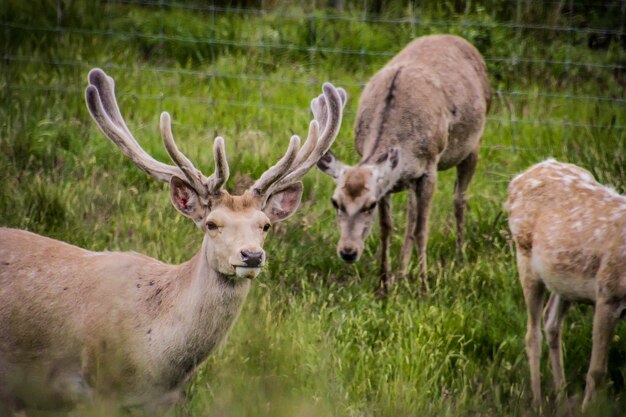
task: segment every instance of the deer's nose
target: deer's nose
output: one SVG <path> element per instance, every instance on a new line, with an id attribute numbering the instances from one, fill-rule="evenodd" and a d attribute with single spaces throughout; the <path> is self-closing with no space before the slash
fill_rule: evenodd
<path id="1" fill-rule="evenodd" d="M 340 255 L 343 260 L 347 262 L 351 263 L 355 261 L 357 257 L 357 251 L 355 248 L 351 247 L 343 247 L 339 252 Z"/>
<path id="2" fill-rule="evenodd" d="M 264 256 L 264 251 L 248 251 L 242 250 L 240 253 L 242 262 L 249 267 L 258 267 L 262 264 Z"/>

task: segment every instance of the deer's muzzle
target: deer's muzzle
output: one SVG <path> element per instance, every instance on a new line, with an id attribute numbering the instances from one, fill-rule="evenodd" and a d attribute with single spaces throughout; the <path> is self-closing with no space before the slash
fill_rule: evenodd
<path id="1" fill-rule="evenodd" d="M 347 263 L 351 263 L 355 262 L 358 258 L 359 253 L 358 248 L 351 246 L 344 246 L 339 248 L 338 252 L 340 257 Z"/>

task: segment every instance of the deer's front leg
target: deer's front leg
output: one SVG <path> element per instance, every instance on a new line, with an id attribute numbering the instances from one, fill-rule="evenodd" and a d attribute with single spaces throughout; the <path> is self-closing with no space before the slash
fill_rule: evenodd
<path id="1" fill-rule="evenodd" d="M 415 188 L 413 187 L 408 190 L 409 193 L 407 206 L 407 222 L 405 235 L 403 245 L 401 251 L 401 268 L 402 278 L 407 278 L 409 271 L 409 263 L 414 246 L 415 232 L 415 226 L 417 218 L 417 200 Z"/>
<path id="2" fill-rule="evenodd" d="M 13 394 L 9 392 L 9 387 L 4 385 L 2 381 L 0 381 L 0 416 L 11 416 L 16 415 L 20 408 L 20 401 Z"/>
<path id="3" fill-rule="evenodd" d="M 70 404 L 89 403 L 93 400 L 93 391 L 85 379 L 83 374 L 79 370 L 69 369 L 63 369 L 54 373 L 54 375 L 50 377 L 49 384 L 53 391 L 65 402 Z"/>
<path id="4" fill-rule="evenodd" d="M 585 392 L 582 407 L 584 411 L 594 398 L 598 388 L 602 383 L 606 374 L 609 345 L 613 332 L 618 321 L 623 307 L 608 300 L 604 297 L 600 296 L 596 301 L 593 324 L 592 352 L 589 369 L 587 374 Z"/>
<path id="5" fill-rule="evenodd" d="M 541 348 L 542 335 L 541 332 L 541 313 L 545 288 L 543 282 L 533 273 L 530 260 L 530 254 L 521 253 L 519 246 L 517 249 L 517 262 L 519 277 L 522 287 L 527 310 L 527 330 L 525 338 L 526 346 L 526 351 L 529 363 L 531 382 L 531 386 L 533 401 L 533 407 L 538 410 L 541 408 L 541 393 L 540 370 Z"/>
<path id="6" fill-rule="evenodd" d="M 461 257 L 464 238 L 464 224 L 465 212 L 467 205 L 466 191 L 475 172 L 478 160 L 478 152 L 477 150 L 471 154 L 457 166 L 457 176 L 454 191 L 454 208 L 456 223 L 456 246 L 457 254 Z"/>
<path id="7" fill-rule="evenodd" d="M 418 267 L 421 283 L 421 290 L 424 292 L 428 291 L 427 273 L 426 250 L 429 229 L 428 222 L 431 205 L 436 185 L 436 165 L 432 165 L 422 177 L 418 179 L 416 183 L 417 209 L 414 236 L 418 257 Z"/>
<path id="8" fill-rule="evenodd" d="M 392 228 L 392 217 L 390 203 L 390 195 L 388 194 L 379 200 L 378 204 L 381 239 L 381 250 L 380 273 L 380 282 L 377 294 L 380 296 L 388 292 L 389 288 L 394 282 L 389 270 L 388 258 L 388 253 Z"/>
<path id="9" fill-rule="evenodd" d="M 163 394 L 162 396 L 157 399 L 152 403 L 146 405 L 146 409 L 151 413 L 158 414 L 162 414 L 166 412 L 174 406 L 178 402 L 184 397 L 184 392 L 181 388 L 177 388 Z"/>

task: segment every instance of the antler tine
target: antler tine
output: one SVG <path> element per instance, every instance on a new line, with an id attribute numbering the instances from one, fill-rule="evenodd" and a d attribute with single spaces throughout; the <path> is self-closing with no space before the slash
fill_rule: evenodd
<path id="1" fill-rule="evenodd" d="M 310 122 L 308 136 L 307 134 L 307 139 L 304 144 L 299 151 L 293 164 L 292 163 L 293 168 L 298 166 L 308 158 L 313 151 L 317 145 L 319 136 L 319 126 L 318 121 L 314 120 Z"/>
<path id="2" fill-rule="evenodd" d="M 89 84 L 85 92 L 86 103 L 91 116 L 102 131 L 134 164 L 148 174 L 161 181 L 169 181 L 172 175 L 182 176 L 183 172 L 177 167 L 162 163 L 156 160 L 143 150 L 131 133 L 125 123 L 115 99 L 113 78 L 108 77 L 101 69 L 95 68 L 90 71 L 88 78 Z"/>
<path id="3" fill-rule="evenodd" d="M 93 68 L 88 75 L 88 81 L 90 85 L 94 85 L 97 89 L 104 109 L 111 120 L 115 125 L 123 130 L 131 136 L 132 136 L 122 116 L 117 102 L 115 96 L 115 83 L 113 78 L 107 75 L 100 68 Z"/>
<path id="4" fill-rule="evenodd" d="M 310 170 L 317 162 L 330 148 L 338 133 L 346 100 L 345 90 L 335 88 L 331 83 L 324 83 L 323 88 L 324 94 L 312 101 L 311 107 L 315 117 L 318 122 L 323 131 L 316 144 L 315 148 L 311 151 L 306 160 L 290 172 L 283 176 L 280 180 L 273 184 L 270 191 L 281 189 L 290 184 L 296 181 Z"/>
<path id="5" fill-rule="evenodd" d="M 311 110 L 314 116 L 314 120 L 310 123 L 308 136 L 305 144 L 300 151 L 296 160 L 293 166 L 297 167 L 303 162 L 307 160 L 317 145 L 319 136 L 319 131 L 324 129 L 327 118 L 327 114 L 325 111 L 325 99 L 323 93 L 321 95 L 311 101 Z M 347 100 L 347 96 L 345 90 L 342 88 L 337 88 L 342 104 L 342 109 L 344 108 Z M 323 117 L 324 125 L 320 124 Z"/>
<path id="6" fill-rule="evenodd" d="M 270 178 L 264 179 L 263 190 L 256 184 L 252 187 L 257 195 L 261 195 L 275 183 L 279 181 L 290 172 L 290 168 L 298 166 L 305 162 L 317 146 L 319 134 L 319 125 L 316 119 L 310 122 L 307 138 L 304 144 L 297 153 L 292 163 L 288 166 L 281 166 L 282 171 L 277 169 L 278 165 L 270 169 L 277 173 Z M 314 102 L 318 99 L 314 99 L 311 104 L 312 110 L 315 105 Z M 257 183 L 261 181 L 260 178 Z"/>
<path id="7" fill-rule="evenodd" d="M 300 139 L 297 135 L 293 135 L 290 140 L 290 143 L 287 151 L 283 157 L 273 166 L 261 175 L 261 177 L 249 188 L 255 195 L 260 196 L 265 195 L 267 191 L 272 185 L 274 183 L 284 176 L 290 169 L 296 159 L 298 151 L 300 147 Z"/>
<path id="8" fill-rule="evenodd" d="M 316 120 L 312 120 L 310 123 L 309 129 L 306 141 L 297 154 L 295 159 L 291 167 L 297 167 L 302 163 L 308 158 L 315 148 L 317 144 L 319 136 L 319 124 Z M 317 98 L 312 100 L 311 108 L 315 113 L 314 106 L 317 106 L 316 102 Z M 285 172 L 283 176 L 283 177 L 289 173 Z"/>
<path id="9" fill-rule="evenodd" d="M 325 99 L 323 94 L 318 97 L 313 99 L 311 102 L 311 109 L 314 115 L 314 119 L 310 123 L 307 139 L 298 154 L 292 166 L 297 167 L 307 160 L 316 147 L 318 142 L 319 137 L 320 125 L 319 120 L 324 119 L 324 125 L 326 124 L 327 116 L 325 109 Z M 338 90 L 344 106 L 345 106 L 346 97 L 345 90 L 339 88 Z"/>
<path id="10" fill-rule="evenodd" d="M 207 180 L 207 186 L 211 194 L 217 194 L 229 177 L 229 167 L 226 156 L 224 139 L 219 136 L 214 139 L 214 149 L 215 171 Z"/>
<path id="11" fill-rule="evenodd" d="M 175 143 L 171 127 L 171 119 L 168 112 L 162 112 L 160 120 L 160 128 L 165 147 L 173 162 L 181 169 L 189 183 L 196 191 L 201 196 L 206 198 L 209 194 L 209 190 L 207 186 L 208 180 L 178 148 Z"/>
<path id="12" fill-rule="evenodd" d="M 311 101 L 311 110 L 314 116 L 314 119 L 318 122 L 320 130 L 323 132 L 326 126 L 328 117 L 326 107 L 326 102 L 325 98 L 323 94 L 322 94 Z"/>
<path id="13" fill-rule="evenodd" d="M 326 124 L 323 129 L 322 138 L 320 141 L 324 145 L 319 148 L 324 149 L 323 154 L 327 151 L 338 134 L 341 123 L 343 112 L 347 99 L 345 91 L 341 88 L 336 88 L 330 83 L 325 83 L 323 86 L 324 96 L 327 109 Z"/>
<path id="14" fill-rule="evenodd" d="M 337 91 L 339 94 L 341 100 L 342 106 L 342 110 L 345 109 L 345 106 L 347 102 L 347 94 L 344 88 L 338 86 Z"/>
<path id="15" fill-rule="evenodd" d="M 319 124 L 322 131 L 324 131 L 327 123 L 328 117 L 327 108 L 327 103 L 324 94 L 322 94 L 316 98 L 312 100 L 311 105 L 311 109 L 314 115 L 315 120 L 317 120 Z M 339 95 L 341 103 L 341 110 L 343 111 L 347 102 L 347 96 L 346 91 L 340 87 L 335 89 Z"/>

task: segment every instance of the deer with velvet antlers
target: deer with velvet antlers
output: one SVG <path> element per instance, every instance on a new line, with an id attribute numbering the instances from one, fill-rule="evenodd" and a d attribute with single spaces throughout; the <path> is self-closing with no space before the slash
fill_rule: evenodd
<path id="1" fill-rule="evenodd" d="M 315 118 L 310 122 L 308 138 L 301 148 L 299 136 L 292 136 L 285 155 L 241 195 L 231 195 L 222 188 L 229 175 L 223 138 L 217 137 L 214 143 L 215 172 L 207 178 L 178 149 L 174 141 L 169 113 L 161 114 L 160 127 L 166 149 L 175 165 L 158 162 L 141 148 L 124 121 L 115 98 L 113 79 L 98 68 L 89 73 L 85 99 L 91 115 L 105 135 L 138 167 L 158 180 L 169 182 L 171 202 L 178 211 L 191 219 L 204 234 L 201 250 L 188 261 L 180 265 L 169 265 L 136 253 L 93 252 L 25 231 L 0 228 L 0 396 L 0 411 L 10 412 L 20 407 L 57 408 L 95 399 L 110 399 L 123 406 L 165 407 L 176 401 L 185 383 L 193 374 L 194 370 L 225 337 L 238 315 L 254 278 L 267 261 L 262 245 L 272 224 L 284 220 L 297 210 L 304 186 L 298 181 L 330 147 L 338 132 L 346 99 L 345 91 L 325 83 L 322 94 L 310 103 Z"/>
<path id="2" fill-rule="evenodd" d="M 409 189 L 406 232 L 400 258 L 402 275 L 407 275 L 413 247 L 417 249 L 419 274 L 423 291 L 427 288 L 426 271 L 426 245 L 428 233 L 428 219 L 438 171 L 456 167 L 457 173 L 454 202 L 457 230 L 457 247 L 460 251 L 463 242 L 464 216 L 466 205 L 466 191 L 476 169 L 480 144 L 491 94 L 485 63 L 476 48 L 462 38 L 449 35 L 434 35 L 419 38 L 411 42 L 382 69 L 369 80 L 360 98 L 355 130 L 355 147 L 362 160 L 355 166 L 349 166 L 337 160 L 332 152 L 328 152 L 318 163 L 319 168 L 334 179 L 337 185 L 332 199 L 338 218 L 341 234 L 337 248 L 338 255 L 346 262 L 356 262 L 363 252 L 364 242 L 370 231 L 378 207 L 381 241 L 380 284 L 377 292 L 384 295 L 393 279 L 387 262 L 392 226 L 390 199 L 392 193 Z"/>
<path id="3" fill-rule="evenodd" d="M 551 291 L 543 316 L 554 383 L 559 395 L 564 394 L 565 384 L 561 343 L 561 330 L 565 314 L 572 302 L 581 301 L 595 304 L 591 358 L 586 380 L 583 408 L 592 400 L 607 371 L 609 343 L 616 324 L 626 309 L 626 197 L 597 182 L 589 172 L 574 165 L 548 160 L 531 167 L 511 181 L 505 206 L 509 214 L 509 226 L 515 243 L 518 272 L 527 308 L 526 352 L 529 360 L 533 403 L 538 409 L 541 404 L 540 362 L 541 354 L 541 312 L 546 289 Z"/>

